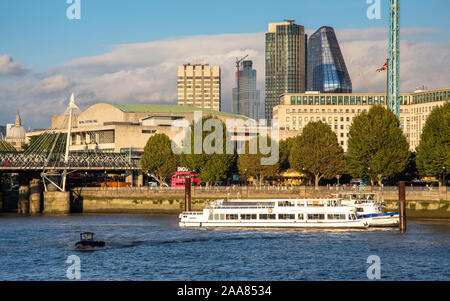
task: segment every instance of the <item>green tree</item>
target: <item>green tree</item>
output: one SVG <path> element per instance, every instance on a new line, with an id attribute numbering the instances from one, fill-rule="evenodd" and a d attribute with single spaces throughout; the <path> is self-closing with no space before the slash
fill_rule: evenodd
<path id="1" fill-rule="evenodd" d="M 286 139 L 279 142 L 280 164 L 280 169 L 282 170 L 286 170 L 290 168 L 289 159 L 290 154 L 294 141 L 295 143 L 296 137 L 292 137 Z"/>
<path id="2" fill-rule="evenodd" d="M 276 160 L 275 164 L 264 165 L 263 158 L 270 158 L 273 153 L 266 154 L 262 154 L 260 146 L 260 139 L 268 139 L 267 147 L 270 147 L 273 151 L 277 145 L 274 145 L 276 142 L 268 137 L 264 137 L 256 136 L 250 141 L 246 141 L 244 145 L 244 151 L 239 155 L 238 160 L 238 168 L 240 175 L 247 177 L 254 177 L 260 185 L 264 180 L 266 178 L 272 178 L 277 176 L 280 170 L 280 164 L 279 160 Z M 251 145 L 255 145 L 253 153 L 251 152 L 252 148 Z"/>
<path id="3" fill-rule="evenodd" d="M 314 176 L 316 190 L 322 178 L 331 179 L 345 171 L 345 159 L 342 147 L 338 144 L 338 140 L 336 135 L 325 122 L 309 122 L 304 128 L 301 135 L 295 138 L 289 158 L 290 166 L 300 172 L 305 172 Z"/>
<path id="4" fill-rule="evenodd" d="M 403 172 L 410 158 L 409 145 L 399 126 L 399 121 L 392 111 L 380 105 L 372 107 L 368 112 L 364 112 L 355 118 L 350 128 L 350 137 L 348 143 L 347 167 L 352 176 L 363 178 L 369 178 L 372 186 L 376 180 L 381 185 L 383 177 L 391 178 Z"/>
<path id="5" fill-rule="evenodd" d="M 450 101 L 441 106 L 434 108 L 426 120 L 417 150 L 417 166 L 419 171 L 422 175 L 431 174 L 438 176 L 449 173 L 450 161 Z"/>
<path id="6" fill-rule="evenodd" d="M 227 154 L 227 130 L 225 124 L 211 115 L 202 117 L 202 119 L 191 123 L 190 129 L 187 131 L 186 136 L 183 142 L 184 151 L 180 155 L 180 162 L 183 166 L 198 172 L 200 180 L 208 184 L 218 181 L 225 180 L 229 177 L 232 170 L 236 163 L 236 154 Z M 196 142 L 201 147 L 200 152 L 195 146 Z M 196 129 L 200 129 L 202 134 L 196 133 Z M 206 145 L 208 148 L 204 149 Z"/>
<path id="7" fill-rule="evenodd" d="M 141 167 L 143 171 L 151 176 L 157 180 L 161 187 L 164 183 L 165 179 L 169 178 L 176 172 L 177 168 L 177 156 L 173 152 L 171 146 L 171 140 L 167 135 L 163 134 L 157 134 L 151 137 L 150 137 L 144 149 L 144 152 L 141 158 Z"/>

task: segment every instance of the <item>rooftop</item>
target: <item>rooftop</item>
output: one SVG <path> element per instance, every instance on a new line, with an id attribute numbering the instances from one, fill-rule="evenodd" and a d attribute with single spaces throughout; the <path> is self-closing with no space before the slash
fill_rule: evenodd
<path id="1" fill-rule="evenodd" d="M 192 113 L 196 111 L 200 111 L 204 114 L 224 116 L 243 119 L 248 120 L 249 118 L 245 116 L 223 112 L 217 111 L 210 109 L 200 108 L 191 106 L 169 105 L 164 105 L 142 104 L 109 104 L 119 109 L 123 112 L 128 113 Z"/>

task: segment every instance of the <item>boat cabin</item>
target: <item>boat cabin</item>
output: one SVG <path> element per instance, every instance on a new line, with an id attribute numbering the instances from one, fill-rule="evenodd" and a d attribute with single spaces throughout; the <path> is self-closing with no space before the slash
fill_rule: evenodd
<path id="1" fill-rule="evenodd" d="M 84 232 L 86 233 L 81 233 L 80 235 L 80 239 L 83 241 L 93 241 L 95 237 L 95 234 L 90 232 Z"/>

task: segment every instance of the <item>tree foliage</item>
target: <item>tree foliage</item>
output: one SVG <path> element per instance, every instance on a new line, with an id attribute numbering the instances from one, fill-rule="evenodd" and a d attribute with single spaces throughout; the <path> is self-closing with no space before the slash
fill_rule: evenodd
<path id="1" fill-rule="evenodd" d="M 363 178 L 369 178 L 372 184 L 376 181 L 381 185 L 382 177 L 391 178 L 403 172 L 410 158 L 409 145 L 399 126 L 399 121 L 392 111 L 382 106 L 378 105 L 372 107 L 368 113 L 364 112 L 355 118 L 350 128 L 350 137 L 348 143 L 347 167 L 352 176 Z"/>
<path id="2" fill-rule="evenodd" d="M 448 102 L 441 106 L 433 109 L 428 117 L 423 130 L 417 150 L 417 165 L 419 172 L 423 175 L 429 174 L 440 175 L 444 172 L 449 174 L 450 162 L 450 103 Z"/>
<path id="3" fill-rule="evenodd" d="M 318 187 L 320 179 L 324 178 L 329 179 L 336 177 L 336 175 L 341 174 L 345 171 L 345 159 L 342 147 L 338 144 L 338 140 L 336 135 L 325 122 L 309 122 L 304 128 L 301 135 L 295 138 L 290 154 L 289 160 L 291 167 L 300 172 L 305 172 L 313 175 L 315 179 L 315 186 Z"/>
<path id="4" fill-rule="evenodd" d="M 280 164 L 280 169 L 282 170 L 286 170 L 290 168 L 289 159 L 290 153 L 293 145 L 296 139 L 296 137 L 292 137 L 286 139 L 279 142 Z"/>
<path id="5" fill-rule="evenodd" d="M 267 154 L 263 154 L 260 147 L 261 139 L 268 139 L 267 147 L 269 147 L 273 150 L 276 142 L 268 137 L 264 136 L 265 137 L 256 136 L 250 141 L 246 141 L 243 147 L 244 151 L 239 155 L 238 160 L 238 166 L 239 174 L 243 176 L 248 178 L 253 176 L 260 184 L 267 178 L 272 178 L 277 176 L 280 170 L 280 162 L 278 159 L 275 164 L 267 165 L 263 165 L 262 159 L 271 157 L 271 153 Z M 252 144 L 256 146 L 256 151 L 251 154 L 251 146 Z"/>
<path id="6" fill-rule="evenodd" d="M 170 177 L 176 172 L 177 168 L 177 156 L 173 152 L 171 146 L 171 140 L 167 135 L 163 134 L 157 134 L 151 137 L 150 137 L 144 149 L 144 152 L 141 158 L 141 167 L 144 172 L 152 176 L 159 182 L 160 186 L 162 186 L 165 180 Z"/>
<path id="7" fill-rule="evenodd" d="M 180 154 L 180 162 L 183 166 L 198 172 L 200 180 L 209 183 L 227 179 L 236 163 L 236 154 L 227 154 L 226 149 L 226 142 L 227 132 L 225 124 L 221 121 L 212 116 L 204 116 L 202 119 L 191 123 L 190 129 L 187 132 L 183 144 L 190 142 L 190 147 L 188 147 L 187 152 Z M 202 129 L 201 135 L 201 139 L 197 138 L 201 145 L 201 152 L 197 153 L 195 151 L 195 128 Z M 212 153 L 205 149 L 204 145 L 210 145 L 216 150 Z M 209 121 L 216 121 L 216 126 L 212 126 L 211 129 L 207 129 L 207 125 Z M 217 133 L 217 139 L 213 139 Z"/>

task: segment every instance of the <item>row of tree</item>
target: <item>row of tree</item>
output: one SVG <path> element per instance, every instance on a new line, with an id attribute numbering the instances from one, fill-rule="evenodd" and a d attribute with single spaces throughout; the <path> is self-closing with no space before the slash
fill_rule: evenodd
<path id="1" fill-rule="evenodd" d="M 145 148 L 141 161 L 142 170 L 152 176 L 161 184 L 175 173 L 178 166 L 183 166 L 198 172 L 201 181 L 209 183 L 229 179 L 232 174 L 237 172 L 244 177 L 253 177 L 259 182 L 275 177 L 283 170 L 292 168 L 309 176 L 317 187 L 321 179 L 332 179 L 339 175 L 348 174 L 353 177 L 369 179 L 373 185 L 376 181 L 381 185 L 382 179 L 392 179 L 414 174 L 416 168 L 421 175 L 431 174 L 436 175 L 444 175 L 450 164 L 450 102 L 435 108 L 427 119 L 416 154 L 410 152 L 408 143 L 400 127 L 399 121 L 391 111 L 382 106 L 375 106 L 355 118 L 350 129 L 350 137 L 348 141 L 348 153 L 345 155 L 336 135 L 327 124 L 320 121 L 308 123 L 304 128 L 301 135 L 281 141 L 278 146 L 279 152 L 279 160 L 273 164 L 267 165 L 261 164 L 261 159 L 272 156 L 258 147 L 256 153 L 249 152 L 253 142 L 259 147 L 262 137 L 255 137 L 253 141 L 244 142 L 242 154 L 226 154 L 226 128 L 223 122 L 220 138 L 212 134 L 217 129 L 202 132 L 202 141 L 208 140 L 216 152 L 212 153 L 204 150 L 200 153 L 194 154 L 194 136 L 189 131 L 185 142 L 190 141 L 188 154 L 175 155 L 170 137 L 163 134 L 157 134 L 150 138 Z M 213 116 L 208 116 L 200 120 L 203 126 Z M 275 141 L 269 139 L 268 145 L 275 149 Z M 191 129 L 195 127 L 193 122 Z"/>

